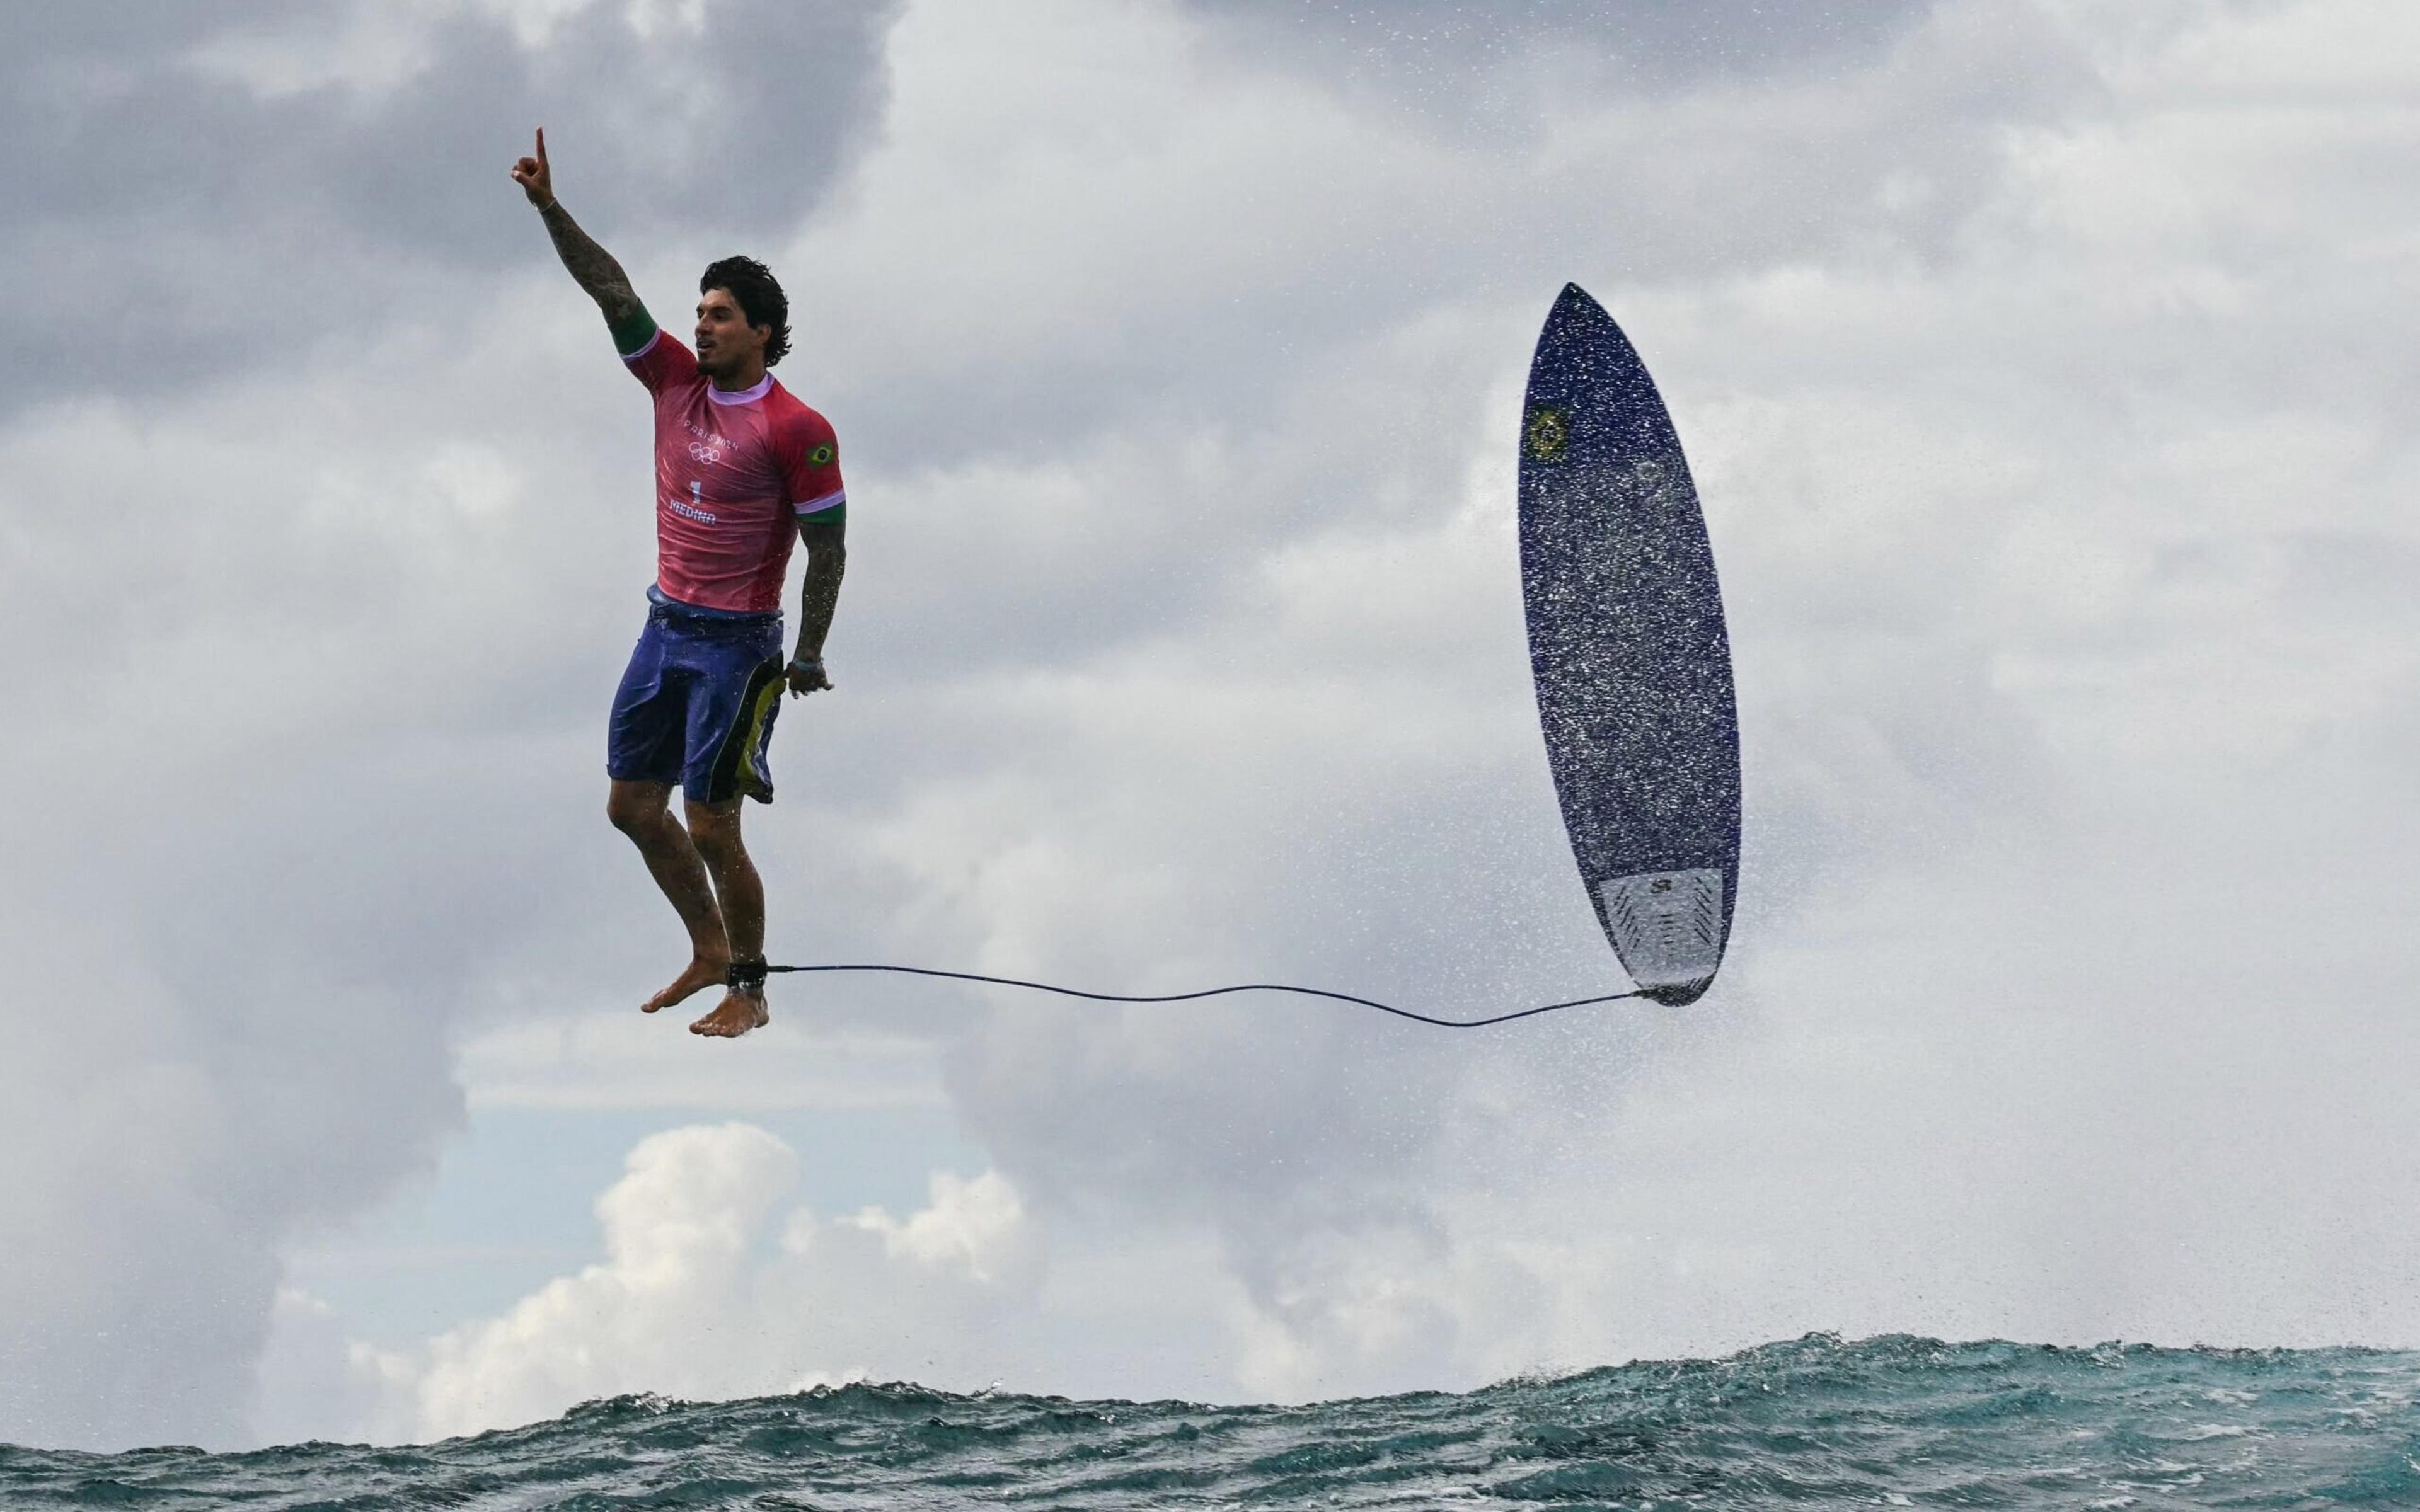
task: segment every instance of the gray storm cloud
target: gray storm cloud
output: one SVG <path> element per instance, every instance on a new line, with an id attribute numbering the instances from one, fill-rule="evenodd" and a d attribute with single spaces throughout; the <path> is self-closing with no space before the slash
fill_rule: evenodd
<path id="1" fill-rule="evenodd" d="M 1833 73 L 1864 66 L 1917 25 L 1933 8 L 1923 0 L 1821 0 L 1788 6 L 1747 0 L 1673 6 L 1652 0 L 1519 0 L 1481 7 L 1442 0 L 1373 4 L 1343 0 L 1184 0 L 1187 8 L 1222 23 L 1226 44 L 1249 49 L 1259 57 L 1365 89 L 1410 109 L 1423 129 L 1513 135 L 1534 129 L 1546 101 L 1559 90 L 1677 92 L 1706 84 Z"/>
<path id="2" fill-rule="evenodd" d="M 878 114 L 880 38 L 897 8 L 891 0 L 846 0 L 846 4 L 546 7 L 552 21 L 533 37 L 505 6 L 210 4 L 21 9 L 1 26 L 0 114 L 11 145 L 0 180 L 12 212 L 0 233 L 0 262 L 16 286 L 43 292 L 7 316 L 11 407 L 69 392 L 148 396 L 341 354 L 384 330 L 451 328 L 459 312 L 442 308 L 546 255 L 524 224 L 497 212 L 494 177 L 542 123 L 566 150 L 561 187 L 589 217 L 629 237 L 684 230 L 736 241 L 766 238 L 810 211 Z"/>

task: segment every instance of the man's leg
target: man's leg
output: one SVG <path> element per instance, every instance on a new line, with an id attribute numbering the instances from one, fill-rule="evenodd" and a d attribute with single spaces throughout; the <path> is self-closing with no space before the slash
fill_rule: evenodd
<path id="1" fill-rule="evenodd" d="M 720 803 L 685 800 L 688 834 L 712 880 L 731 960 L 749 962 L 762 960 L 764 930 L 764 898 L 761 881 L 741 838 L 741 798 Z M 762 992 L 733 988 L 714 1010 L 690 1026 L 692 1032 L 716 1037 L 736 1037 L 770 1021 Z"/>
<path id="2" fill-rule="evenodd" d="M 610 782 L 608 819 L 638 846 L 655 881 L 678 914 L 690 937 L 693 959 L 686 970 L 644 1005 L 643 1011 L 652 1012 L 724 980 L 733 951 L 706 862 L 689 830 L 669 812 L 672 783 L 616 779 Z M 762 908 L 760 888 L 754 910 L 754 949 L 761 949 Z"/>

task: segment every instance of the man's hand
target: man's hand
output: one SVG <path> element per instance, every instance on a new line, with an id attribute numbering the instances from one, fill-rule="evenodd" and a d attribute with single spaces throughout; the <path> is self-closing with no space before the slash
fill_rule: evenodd
<path id="1" fill-rule="evenodd" d="M 541 210 L 551 208 L 555 200 L 542 127 L 535 132 L 535 156 L 520 158 L 510 170 L 512 178 L 522 186 L 530 203 Z"/>
<path id="2" fill-rule="evenodd" d="M 642 339 L 654 328 L 621 266 L 585 233 L 560 206 L 553 191 L 543 130 L 535 131 L 535 156 L 520 158 L 510 169 L 512 179 L 522 187 L 531 204 L 537 208 L 566 269 L 597 302 L 618 339 L 637 321 L 636 333 Z"/>
<path id="3" fill-rule="evenodd" d="M 788 689 L 793 697 L 802 697 L 814 691 L 831 689 L 834 686 L 829 679 L 820 657 L 808 657 L 803 656 L 788 663 L 787 671 Z"/>

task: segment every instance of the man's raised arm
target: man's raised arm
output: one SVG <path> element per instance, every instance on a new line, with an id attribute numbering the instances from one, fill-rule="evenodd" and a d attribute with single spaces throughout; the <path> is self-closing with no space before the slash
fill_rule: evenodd
<path id="1" fill-rule="evenodd" d="M 554 196 L 542 127 L 535 135 L 535 156 L 520 158 L 511 170 L 512 178 L 522 187 L 531 204 L 538 209 L 564 265 L 601 310 L 618 344 L 648 334 L 652 322 L 620 264 L 578 225 Z"/>

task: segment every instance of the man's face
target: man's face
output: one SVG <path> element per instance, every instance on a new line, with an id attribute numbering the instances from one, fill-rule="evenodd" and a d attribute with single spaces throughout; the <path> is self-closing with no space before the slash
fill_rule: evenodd
<path id="1" fill-rule="evenodd" d="M 706 291 L 698 302 L 695 348 L 700 370 L 712 379 L 739 376 L 760 363 L 771 328 L 750 326 L 737 301 L 727 290 L 717 288 Z"/>

